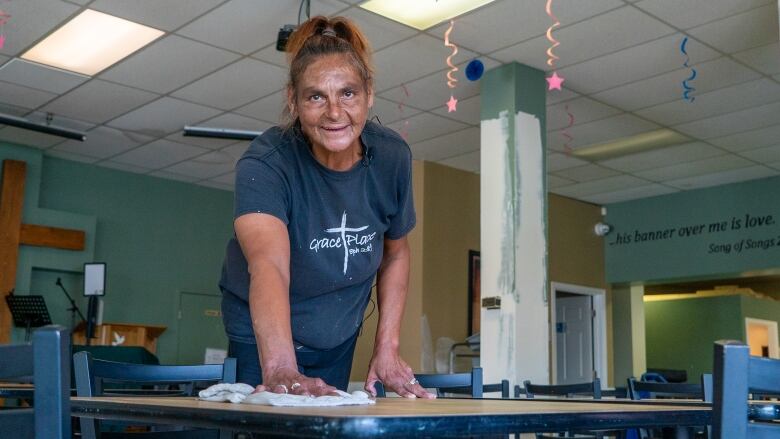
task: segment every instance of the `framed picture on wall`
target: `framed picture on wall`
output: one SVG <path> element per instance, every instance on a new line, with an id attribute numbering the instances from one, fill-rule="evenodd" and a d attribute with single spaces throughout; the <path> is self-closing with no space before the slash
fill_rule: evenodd
<path id="1" fill-rule="evenodd" d="M 480 252 L 475 250 L 469 250 L 468 255 L 468 334 L 472 335 L 480 331 L 480 304 L 481 300 L 480 285 Z"/>

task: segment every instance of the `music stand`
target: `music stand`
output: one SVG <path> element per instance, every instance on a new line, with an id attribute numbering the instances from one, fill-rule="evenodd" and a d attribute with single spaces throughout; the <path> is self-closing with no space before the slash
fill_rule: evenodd
<path id="1" fill-rule="evenodd" d="M 35 327 L 39 327 L 52 324 L 43 296 L 39 295 L 30 295 L 22 296 L 10 294 L 5 297 L 16 327 L 22 327 L 26 329 L 25 337 L 25 341 L 30 341 L 31 328 Z"/>

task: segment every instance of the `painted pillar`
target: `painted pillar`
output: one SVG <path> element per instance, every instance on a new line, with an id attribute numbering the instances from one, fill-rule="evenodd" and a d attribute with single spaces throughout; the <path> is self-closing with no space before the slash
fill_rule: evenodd
<path id="1" fill-rule="evenodd" d="M 501 309 L 481 309 L 481 360 L 485 382 L 496 382 L 501 379 L 509 379 L 512 385 L 520 384 L 526 379 L 540 383 L 549 383 L 549 348 L 546 215 L 547 211 L 545 149 L 545 103 L 546 83 L 543 71 L 512 62 L 487 72 L 481 81 L 481 256 L 481 297 L 501 297 Z"/>
<path id="2" fill-rule="evenodd" d="M 644 285 L 637 286 L 615 287 L 612 292 L 613 326 L 614 385 L 617 387 L 626 385 L 626 379 L 632 376 L 639 378 L 646 370 L 646 352 L 644 306 L 643 298 L 644 294 Z"/>

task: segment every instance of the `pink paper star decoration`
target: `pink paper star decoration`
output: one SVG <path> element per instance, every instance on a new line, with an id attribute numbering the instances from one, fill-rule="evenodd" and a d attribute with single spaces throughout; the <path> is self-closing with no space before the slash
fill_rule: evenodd
<path id="1" fill-rule="evenodd" d="M 454 112 L 458 109 L 456 107 L 458 100 L 453 97 L 452 94 L 449 100 L 446 104 L 448 108 L 448 113 L 453 112 Z"/>
<path id="2" fill-rule="evenodd" d="M 546 79 L 548 83 L 548 90 L 561 90 L 562 83 L 564 82 L 564 78 L 557 76 L 557 72 L 553 72 L 553 73 L 550 77 L 546 78 Z"/>

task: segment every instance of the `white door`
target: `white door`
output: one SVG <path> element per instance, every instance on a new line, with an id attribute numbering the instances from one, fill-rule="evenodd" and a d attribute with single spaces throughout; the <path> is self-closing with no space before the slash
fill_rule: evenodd
<path id="1" fill-rule="evenodd" d="M 593 349 L 593 322 L 592 297 L 588 295 L 573 295 L 567 294 L 563 297 L 556 297 L 556 358 L 557 384 L 571 384 L 592 381 L 594 376 Z"/>

